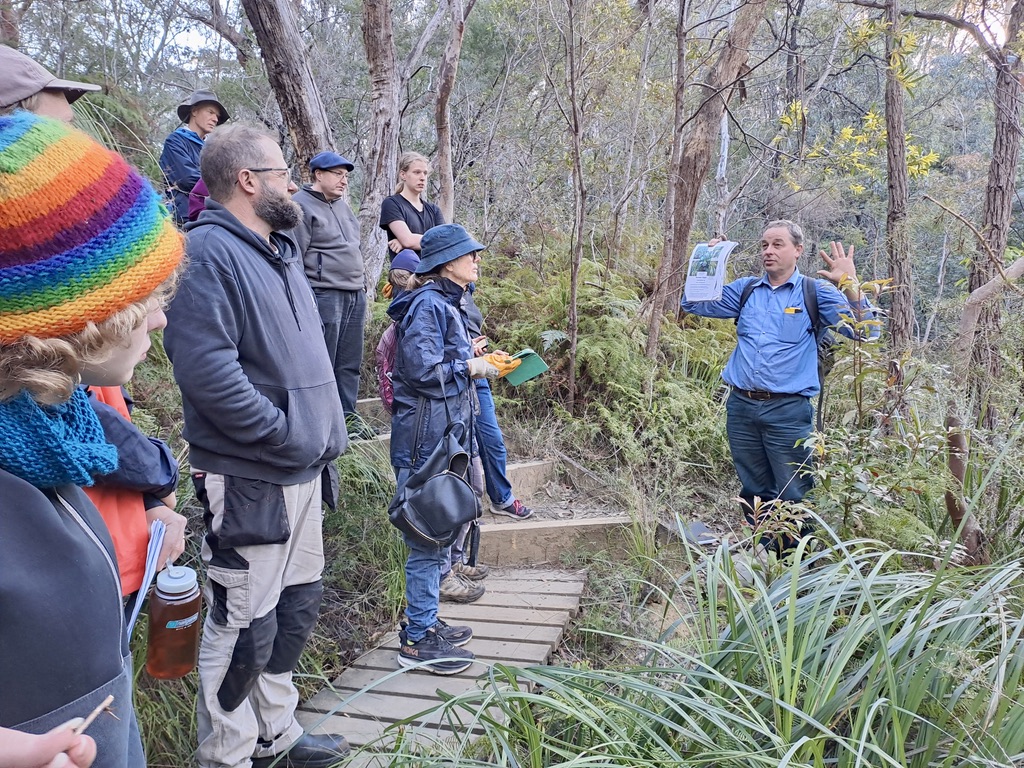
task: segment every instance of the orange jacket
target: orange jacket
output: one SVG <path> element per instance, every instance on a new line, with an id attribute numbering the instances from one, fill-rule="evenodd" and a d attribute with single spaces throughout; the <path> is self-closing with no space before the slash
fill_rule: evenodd
<path id="1" fill-rule="evenodd" d="M 99 511 L 109 531 L 113 541 L 120 575 L 122 595 L 128 596 L 140 588 L 144 571 L 149 538 L 149 532 L 143 495 L 140 491 L 108 486 L 97 485 L 83 489 Z M 120 387 L 95 387 L 89 387 L 93 397 L 118 411 L 125 419 L 130 421 L 128 409 Z"/>

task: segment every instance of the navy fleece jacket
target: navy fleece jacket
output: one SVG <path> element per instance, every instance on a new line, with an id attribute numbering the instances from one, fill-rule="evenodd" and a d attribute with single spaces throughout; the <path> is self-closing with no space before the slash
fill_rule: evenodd
<path id="1" fill-rule="evenodd" d="M 167 311 L 168 325 L 163 338 L 183 400 L 184 436 L 189 443 L 191 465 L 207 471 L 287 485 L 311 480 L 347 447 L 347 431 L 317 308 L 294 242 L 288 233 L 271 233 L 271 244 L 239 222 L 230 212 L 211 199 L 197 221 L 186 226 L 189 263 L 181 284 Z"/>

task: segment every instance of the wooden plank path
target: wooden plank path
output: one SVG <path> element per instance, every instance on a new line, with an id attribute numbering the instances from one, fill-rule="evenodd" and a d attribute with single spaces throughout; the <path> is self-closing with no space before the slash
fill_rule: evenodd
<path id="1" fill-rule="evenodd" d="M 495 663 L 519 667 L 547 664 L 570 619 L 577 613 L 586 575 L 585 571 L 565 571 L 550 569 L 493 569 L 486 581 L 487 592 L 479 601 L 469 604 L 441 603 L 440 617 L 450 623 L 468 624 L 474 631 L 474 637 L 465 647 L 475 653 L 478 662 L 458 675 L 442 676 L 399 667 L 397 660 L 398 644 L 397 630 L 384 637 L 378 647 L 365 653 L 332 684 L 299 707 L 298 718 L 305 728 L 318 732 L 343 733 L 355 748 L 375 742 L 384 746 L 390 739 L 379 740 L 388 726 L 410 717 L 419 741 L 442 739 L 452 734 L 450 725 L 438 721 L 437 713 L 422 714 L 440 703 L 439 691 L 455 695 L 477 687 L 477 680 Z"/>

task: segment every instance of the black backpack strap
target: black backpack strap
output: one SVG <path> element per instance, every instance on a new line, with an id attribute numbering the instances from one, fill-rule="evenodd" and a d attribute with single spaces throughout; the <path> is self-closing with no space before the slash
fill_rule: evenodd
<path id="1" fill-rule="evenodd" d="M 738 309 L 737 317 L 735 318 L 734 323 L 738 325 L 739 315 L 742 311 L 743 308 L 753 291 L 758 281 L 755 279 L 749 281 L 744 287 L 741 293 Z"/>
<path id="2" fill-rule="evenodd" d="M 811 332 L 815 335 L 816 341 L 820 341 L 823 329 L 821 325 L 817 293 L 817 283 L 816 279 L 808 277 L 804 277 L 802 281 L 805 307 L 811 323 Z"/>
<path id="3" fill-rule="evenodd" d="M 820 317 L 817 293 L 817 281 L 810 277 L 804 277 L 802 281 L 805 307 L 810 321 L 810 330 L 815 340 L 815 357 L 818 375 L 819 391 L 816 415 L 816 427 L 818 432 L 823 432 L 824 371 L 823 363 L 818 353 L 818 345 L 822 342 L 823 330 Z"/>

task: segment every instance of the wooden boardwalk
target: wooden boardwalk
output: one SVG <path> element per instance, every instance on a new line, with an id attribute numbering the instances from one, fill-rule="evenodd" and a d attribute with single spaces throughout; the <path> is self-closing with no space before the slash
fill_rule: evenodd
<path id="1" fill-rule="evenodd" d="M 547 664 L 571 617 L 577 613 L 586 572 L 525 569 L 494 569 L 485 582 L 487 593 L 477 602 L 465 605 L 442 602 L 439 616 L 450 623 L 469 624 L 475 635 L 466 648 L 474 652 L 478 662 L 459 675 L 443 676 L 400 668 L 396 659 L 398 648 L 397 632 L 389 633 L 376 648 L 363 655 L 334 682 L 299 708 L 298 718 L 303 726 L 316 732 L 343 733 L 355 748 L 379 740 L 388 726 L 421 713 L 439 703 L 438 690 L 454 695 L 472 689 L 491 663 L 518 666 Z M 412 725 L 426 738 L 443 738 L 448 728 L 429 715 L 412 720 Z"/>

